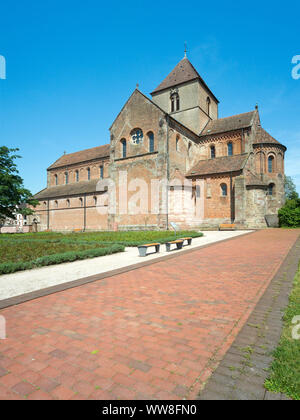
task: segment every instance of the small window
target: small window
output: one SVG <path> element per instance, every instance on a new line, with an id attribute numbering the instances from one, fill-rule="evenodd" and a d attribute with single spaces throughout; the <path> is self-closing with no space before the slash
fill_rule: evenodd
<path id="1" fill-rule="evenodd" d="M 67 198 L 66 203 L 67 207 L 70 207 L 70 200 L 68 199 Z"/>
<path id="2" fill-rule="evenodd" d="M 233 154 L 233 146 L 232 142 L 230 142 L 227 144 L 227 148 L 228 156 L 232 156 Z"/>
<path id="3" fill-rule="evenodd" d="M 269 156 L 268 159 L 268 172 L 270 173 L 274 172 L 274 158 L 273 156 Z"/>
<path id="4" fill-rule="evenodd" d="M 56 173 L 55 176 L 55 185 L 58 185 L 58 177 Z"/>
<path id="5" fill-rule="evenodd" d="M 150 153 L 154 152 L 154 136 L 153 132 L 149 132 L 148 134 L 149 144 L 149 151 Z"/>
<path id="6" fill-rule="evenodd" d="M 210 149 L 210 156 L 212 159 L 216 157 L 216 155 L 215 146 L 211 146 Z"/>
<path id="7" fill-rule="evenodd" d="M 268 195 L 272 196 L 275 195 L 275 185 L 276 184 L 273 183 L 269 184 L 268 189 Z"/>
<path id="8" fill-rule="evenodd" d="M 211 101 L 209 97 L 208 96 L 206 101 L 207 103 L 207 113 L 209 117 L 210 115 L 210 107 Z"/>
<path id="9" fill-rule="evenodd" d="M 75 172 L 75 176 L 76 182 L 79 182 L 79 172 L 77 169 Z"/>
<path id="10" fill-rule="evenodd" d="M 46 206 L 47 204 L 45 200 L 44 203 L 43 203 L 46 208 Z"/>
<path id="11" fill-rule="evenodd" d="M 127 147 L 126 140 L 124 139 L 121 140 L 122 150 L 122 157 L 125 158 L 127 153 Z"/>
<path id="12" fill-rule="evenodd" d="M 96 207 L 97 203 L 97 197 L 95 196 L 93 198 L 94 204 Z"/>
<path id="13" fill-rule="evenodd" d="M 58 207 L 58 201 L 56 199 L 54 203 L 56 208 Z"/>
<path id="14" fill-rule="evenodd" d="M 69 180 L 69 177 L 68 172 L 65 172 L 65 184 L 68 184 Z"/>
<path id="15" fill-rule="evenodd" d="M 79 198 L 79 204 L 81 208 L 83 205 L 83 199 L 81 198 Z"/>
<path id="16" fill-rule="evenodd" d="M 170 98 L 171 100 L 171 112 L 174 112 L 179 110 L 180 108 L 180 101 L 179 94 L 177 93 L 173 93 Z"/>
<path id="17" fill-rule="evenodd" d="M 87 177 L 89 181 L 91 177 L 91 173 L 90 168 L 87 168 Z"/>
<path id="18" fill-rule="evenodd" d="M 103 179 L 104 174 L 103 169 L 103 165 L 101 165 L 100 168 L 100 179 Z"/>
<path id="19" fill-rule="evenodd" d="M 224 182 L 222 185 L 221 183 L 221 196 L 226 197 L 227 195 L 227 186 Z"/>

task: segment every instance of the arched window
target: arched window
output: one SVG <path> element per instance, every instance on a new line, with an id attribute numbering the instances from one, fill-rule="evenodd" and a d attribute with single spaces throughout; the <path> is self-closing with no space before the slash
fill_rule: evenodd
<path id="1" fill-rule="evenodd" d="M 131 131 L 131 140 L 132 144 L 137 145 L 142 143 L 143 141 L 143 131 L 139 128 L 135 128 L 135 129 Z"/>
<path id="2" fill-rule="evenodd" d="M 272 196 L 275 195 L 275 185 L 276 184 L 272 183 L 268 185 L 268 195 Z"/>
<path id="3" fill-rule="evenodd" d="M 68 172 L 65 172 L 65 184 L 68 184 L 69 179 Z"/>
<path id="4" fill-rule="evenodd" d="M 224 183 L 222 183 L 221 186 L 221 195 L 224 197 L 228 196 L 227 195 L 227 185 Z"/>
<path id="5" fill-rule="evenodd" d="M 206 101 L 207 103 L 207 113 L 209 117 L 210 115 L 210 107 L 211 101 L 209 97 L 208 96 Z"/>
<path id="6" fill-rule="evenodd" d="M 68 199 L 67 198 L 66 203 L 67 207 L 70 207 L 70 200 Z"/>
<path id="7" fill-rule="evenodd" d="M 127 148 L 126 139 L 122 139 L 121 141 L 122 151 L 122 157 L 125 158 L 127 153 Z"/>
<path id="8" fill-rule="evenodd" d="M 47 204 L 45 200 L 44 203 L 43 203 L 46 208 L 46 206 Z"/>
<path id="9" fill-rule="evenodd" d="M 56 208 L 58 207 L 58 201 L 56 199 L 54 203 Z"/>
<path id="10" fill-rule="evenodd" d="M 97 197 L 95 196 L 93 198 L 94 204 L 96 207 L 97 203 Z"/>
<path id="11" fill-rule="evenodd" d="M 171 101 L 171 112 L 174 112 L 179 110 L 180 108 L 180 101 L 179 94 L 176 92 L 170 95 L 172 96 L 170 97 Z"/>
<path id="12" fill-rule="evenodd" d="M 81 208 L 83 205 L 83 199 L 81 198 L 79 198 L 79 204 Z"/>
<path id="13" fill-rule="evenodd" d="M 274 156 L 269 156 L 268 159 L 268 172 L 270 173 L 274 172 Z"/>
<path id="14" fill-rule="evenodd" d="M 177 136 L 176 139 L 176 151 L 179 151 L 179 136 Z"/>
<path id="15" fill-rule="evenodd" d="M 216 157 L 216 155 L 215 146 L 213 145 L 211 146 L 210 147 L 210 156 L 212 159 Z"/>
<path id="16" fill-rule="evenodd" d="M 233 154 L 233 146 L 232 142 L 229 142 L 227 145 L 227 152 L 228 156 L 232 156 Z"/>
<path id="17" fill-rule="evenodd" d="M 55 177 L 55 185 L 58 185 L 58 177 L 56 173 L 54 177 Z"/>
<path id="18" fill-rule="evenodd" d="M 153 132 L 149 132 L 147 135 L 149 140 L 149 150 L 150 154 L 152 152 L 154 152 L 154 136 Z"/>
<path id="19" fill-rule="evenodd" d="M 103 171 L 103 165 L 101 165 L 100 168 L 100 179 L 103 179 L 104 172 Z"/>
<path id="20" fill-rule="evenodd" d="M 90 175 L 91 175 L 90 171 L 91 173 L 90 168 L 87 168 L 87 177 L 89 181 L 91 177 Z"/>
<path id="21" fill-rule="evenodd" d="M 79 182 L 79 172 L 77 169 L 75 172 L 75 178 L 76 182 Z"/>
<path id="22" fill-rule="evenodd" d="M 191 153 L 192 144 L 193 143 L 189 142 L 188 147 L 188 157 L 190 157 Z"/>

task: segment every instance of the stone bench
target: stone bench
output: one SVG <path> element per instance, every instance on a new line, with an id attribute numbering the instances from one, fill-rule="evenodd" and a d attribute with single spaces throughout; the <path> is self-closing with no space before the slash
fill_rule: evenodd
<path id="1" fill-rule="evenodd" d="M 150 243 L 152 244 L 148 244 L 140 245 L 138 246 L 139 254 L 141 257 L 145 257 L 147 255 L 147 251 L 149 247 L 155 247 L 155 252 L 158 253 L 159 253 L 160 249 L 160 243 Z"/>
<path id="2" fill-rule="evenodd" d="M 222 230 L 234 230 L 236 229 L 236 225 L 234 224 L 220 224 L 219 227 L 220 232 Z"/>
<path id="3" fill-rule="evenodd" d="M 175 244 L 177 248 L 178 249 L 182 249 L 183 244 L 184 240 L 182 239 L 177 239 L 177 240 L 166 242 L 166 250 L 167 252 L 171 251 L 171 245 Z"/>

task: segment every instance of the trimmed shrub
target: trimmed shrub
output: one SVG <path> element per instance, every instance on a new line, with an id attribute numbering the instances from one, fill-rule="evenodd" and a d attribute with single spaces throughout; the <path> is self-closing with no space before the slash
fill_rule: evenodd
<path id="1" fill-rule="evenodd" d="M 114 244 L 110 246 L 96 248 L 80 251 L 71 251 L 59 254 L 54 254 L 46 256 L 40 257 L 32 261 L 22 262 L 9 262 L 0 264 L 0 274 L 7 274 L 12 273 L 18 271 L 25 270 L 45 266 L 58 264 L 68 262 L 70 262 L 81 259 L 93 258 L 97 257 L 111 254 L 124 251 L 124 246 L 118 244 Z"/>

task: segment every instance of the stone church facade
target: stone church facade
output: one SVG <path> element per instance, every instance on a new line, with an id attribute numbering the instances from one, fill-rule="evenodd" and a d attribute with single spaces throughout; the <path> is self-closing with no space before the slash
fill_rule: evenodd
<path id="1" fill-rule="evenodd" d="M 164 80 L 151 94 L 152 101 L 136 88 L 110 127 L 110 144 L 63 155 L 47 169 L 47 187 L 34 196 L 40 201 L 33 217 L 38 224 L 38 230 L 54 230 L 65 231 L 75 230 L 167 229 L 171 221 L 183 228 L 217 228 L 220 223 L 234 223 L 240 228 L 265 228 L 284 204 L 284 156 L 286 148 L 262 128 L 258 109 L 226 118 L 218 119 L 218 100 L 185 56 Z"/>

